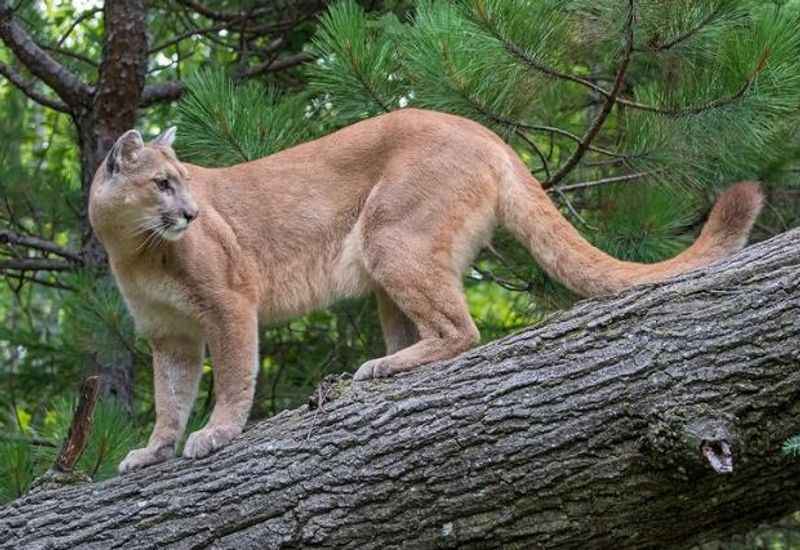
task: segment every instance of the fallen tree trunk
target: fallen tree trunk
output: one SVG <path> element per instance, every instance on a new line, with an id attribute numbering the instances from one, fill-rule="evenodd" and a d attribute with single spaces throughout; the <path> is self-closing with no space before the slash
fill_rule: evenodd
<path id="1" fill-rule="evenodd" d="M 0 510 L 0 542 L 3 548 L 396 548 L 679 548 L 746 529 L 799 508 L 800 460 L 781 455 L 781 444 L 800 429 L 800 231 L 793 231 L 747 249 L 728 262 L 658 285 L 635 288 L 619 296 L 584 302 L 544 324 L 474 350 L 454 360 L 432 365 L 393 379 L 353 385 L 343 379 L 318 391 L 316 408 L 288 411 L 254 426 L 230 446 L 202 461 L 178 459 L 99 484 L 31 494 Z"/>

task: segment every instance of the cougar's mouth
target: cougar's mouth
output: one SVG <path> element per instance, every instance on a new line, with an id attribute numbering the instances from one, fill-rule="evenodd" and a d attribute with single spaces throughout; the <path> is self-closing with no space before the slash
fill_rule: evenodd
<path id="1" fill-rule="evenodd" d="M 181 217 L 176 219 L 164 217 L 163 219 L 164 225 L 164 229 L 162 235 L 165 239 L 172 241 L 178 240 L 183 234 L 188 227 L 189 223 L 185 218 Z"/>

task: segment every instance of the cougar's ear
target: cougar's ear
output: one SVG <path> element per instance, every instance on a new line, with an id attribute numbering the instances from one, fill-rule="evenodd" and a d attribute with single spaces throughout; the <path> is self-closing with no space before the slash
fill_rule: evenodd
<path id="1" fill-rule="evenodd" d="M 126 165 L 134 162 L 140 151 L 145 145 L 140 134 L 137 130 L 130 130 L 120 136 L 109 152 L 107 158 L 106 166 L 108 174 L 112 176 L 118 173 Z"/>
<path id="2" fill-rule="evenodd" d="M 152 141 L 152 145 L 158 145 L 171 147 L 174 142 L 176 134 L 177 127 L 173 126 L 168 128 Z"/>

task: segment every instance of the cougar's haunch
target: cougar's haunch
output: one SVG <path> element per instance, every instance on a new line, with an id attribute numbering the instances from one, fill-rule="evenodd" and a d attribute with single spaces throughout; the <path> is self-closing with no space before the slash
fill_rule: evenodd
<path id="1" fill-rule="evenodd" d="M 506 226 L 528 249 L 545 270 L 580 295 L 613 293 L 637 283 L 657 281 L 713 262 L 742 249 L 763 201 L 758 183 L 740 182 L 721 195 L 697 241 L 678 257 L 653 265 L 618 261 L 590 245 L 563 217 L 515 153 L 495 134 L 471 120 L 440 113 L 407 109 L 358 123 L 328 136 L 255 161 L 214 170 L 179 162 L 171 148 L 174 128 L 147 145 L 133 129 L 119 138 L 93 180 L 89 212 L 92 226 L 109 254 L 111 267 L 139 331 L 149 339 L 153 349 L 157 421 L 147 447 L 131 452 L 119 468 L 124 471 L 167 459 L 184 429 L 197 389 L 206 345 L 214 360 L 216 404 L 207 426 L 189 437 L 183 455 L 190 457 L 204 456 L 239 435 L 250 411 L 258 362 L 258 322 L 288 319 L 340 299 L 375 292 L 388 355 L 364 363 L 354 376 L 358 380 L 395 374 L 428 362 L 453 357 L 478 342 L 479 333 L 468 312 L 461 283 L 462 274 L 498 224 Z"/>

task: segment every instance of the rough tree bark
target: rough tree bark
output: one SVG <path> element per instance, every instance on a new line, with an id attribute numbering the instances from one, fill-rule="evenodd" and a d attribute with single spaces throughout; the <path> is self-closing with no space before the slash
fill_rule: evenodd
<path id="1" fill-rule="evenodd" d="M 100 484 L 31 494 L 0 510 L 0 540 L 3 548 L 423 548 L 678 548 L 741 531 L 796 509 L 800 492 L 800 460 L 781 455 L 782 442 L 800 429 L 800 229 L 749 248 L 729 261 L 661 284 L 636 288 L 617 296 L 584 302 L 544 324 L 471 351 L 454 360 L 432 365 L 393 379 L 353 385 L 342 379 L 316 393 L 317 408 L 288 411 L 252 427 L 235 443 L 204 460 L 177 459 Z M 724 471 L 732 458 L 733 473 L 719 474 L 710 466 Z"/>

